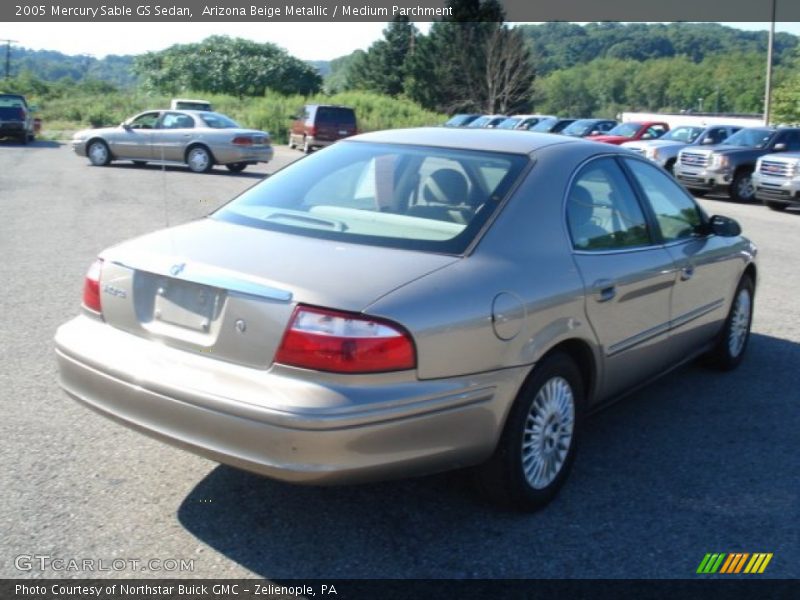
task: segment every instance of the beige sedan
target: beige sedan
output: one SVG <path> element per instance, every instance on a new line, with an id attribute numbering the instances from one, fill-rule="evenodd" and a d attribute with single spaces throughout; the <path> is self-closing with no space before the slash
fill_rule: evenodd
<path id="1" fill-rule="evenodd" d="M 155 110 L 141 113 L 115 127 L 82 130 L 73 135 L 72 146 L 76 154 L 88 157 L 93 165 L 104 166 L 115 160 L 130 160 L 137 164 L 151 163 L 187 165 L 192 171 L 200 173 L 210 171 L 215 164 L 225 165 L 232 172 L 241 172 L 248 165 L 271 160 L 274 152 L 268 132 L 243 128 L 229 117 L 216 112 L 202 111 Z"/>

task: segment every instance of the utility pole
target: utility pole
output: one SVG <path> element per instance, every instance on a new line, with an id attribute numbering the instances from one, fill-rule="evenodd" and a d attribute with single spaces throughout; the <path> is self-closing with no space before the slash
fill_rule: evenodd
<path id="1" fill-rule="evenodd" d="M 769 125 L 771 114 L 771 94 L 772 74 L 773 52 L 776 12 L 776 0 L 771 0 L 771 23 L 768 40 L 768 49 L 766 75 L 764 109 L 764 125 Z"/>
<path id="2" fill-rule="evenodd" d="M 0 42 L 6 42 L 5 65 L 5 77 L 7 80 L 10 76 L 10 47 L 11 43 L 16 43 L 16 40 L 4 39 L 0 39 Z"/>

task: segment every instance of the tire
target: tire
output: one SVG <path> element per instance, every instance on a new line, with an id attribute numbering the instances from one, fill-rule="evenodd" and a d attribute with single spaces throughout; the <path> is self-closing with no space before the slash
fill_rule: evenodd
<path id="1" fill-rule="evenodd" d="M 313 150 L 313 149 L 309 144 L 307 138 L 304 138 L 302 152 L 305 154 L 310 154 Z"/>
<path id="2" fill-rule="evenodd" d="M 558 352 L 543 359 L 525 382 L 511 408 L 498 445 L 492 457 L 476 470 L 477 482 L 481 490 L 494 504 L 526 511 L 534 511 L 542 508 L 552 500 L 566 480 L 575 456 L 585 401 L 584 383 L 578 367 L 568 355 Z"/>
<path id="3" fill-rule="evenodd" d="M 22 135 L 18 136 L 18 140 L 20 144 L 25 145 L 28 143 L 28 137 L 27 133 L 23 133 Z"/>
<path id="4" fill-rule="evenodd" d="M 193 146 L 187 150 L 186 157 L 186 163 L 191 171 L 197 173 L 207 173 L 213 168 L 214 164 L 213 158 L 209 150 L 203 146 Z"/>
<path id="5" fill-rule="evenodd" d="M 764 203 L 769 209 L 780 212 L 785 211 L 788 207 L 788 205 L 782 202 L 780 202 L 765 200 Z"/>
<path id="6" fill-rule="evenodd" d="M 740 171 L 735 174 L 732 184 L 731 184 L 729 194 L 731 199 L 737 202 L 750 202 L 754 200 L 755 194 L 755 190 L 752 181 L 752 171 Z"/>
<path id="7" fill-rule="evenodd" d="M 672 158 L 674 159 L 669 159 L 665 164 L 665 169 L 668 173 L 673 174 L 674 174 L 674 168 L 676 161 L 676 159 Z"/>
<path id="8" fill-rule="evenodd" d="M 108 165 L 111 161 L 111 155 L 107 144 L 101 140 L 92 140 L 87 147 L 87 156 L 93 166 L 103 166 Z"/>
<path id="9" fill-rule="evenodd" d="M 226 165 L 228 170 L 234 173 L 238 173 L 243 171 L 247 167 L 247 163 L 243 162 L 236 163 L 231 163 Z"/>
<path id="10" fill-rule="evenodd" d="M 741 363 L 749 340 L 752 320 L 754 293 L 754 284 L 752 278 L 746 274 L 739 283 L 726 321 L 715 346 L 707 355 L 707 361 L 711 366 L 720 370 L 727 371 L 734 369 Z"/>
<path id="11" fill-rule="evenodd" d="M 33 143 L 35 140 L 35 133 L 30 133 L 28 134 L 27 135 L 27 141 L 31 143 Z"/>

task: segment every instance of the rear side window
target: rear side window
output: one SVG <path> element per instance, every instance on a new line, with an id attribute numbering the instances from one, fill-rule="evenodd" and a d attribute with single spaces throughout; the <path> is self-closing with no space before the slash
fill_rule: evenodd
<path id="1" fill-rule="evenodd" d="M 610 158 L 601 158 L 591 162 L 580 170 L 572 183 L 567 199 L 567 220 L 574 248 L 578 250 L 593 251 L 610 251 L 650 245 L 651 239 L 644 214 L 637 200 L 634 192 L 616 161 Z"/>
<path id="2" fill-rule="evenodd" d="M 478 151 L 360 142 L 340 142 L 323 152 L 310 156 L 278 172 L 246 192 L 214 214 L 214 218 L 259 228 L 354 243 L 458 254 L 463 253 L 506 196 L 528 162 L 528 156 Z"/>
<path id="3" fill-rule="evenodd" d="M 354 112 L 352 109 L 343 107 L 336 107 L 320 106 L 317 110 L 317 115 L 316 119 L 317 123 L 334 123 L 338 125 L 355 125 L 356 120 Z"/>

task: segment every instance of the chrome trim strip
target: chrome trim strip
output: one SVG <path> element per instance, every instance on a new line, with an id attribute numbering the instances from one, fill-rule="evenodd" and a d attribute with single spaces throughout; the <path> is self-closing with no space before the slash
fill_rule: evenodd
<path id="1" fill-rule="evenodd" d="M 293 297 L 292 292 L 275 287 L 258 278 L 241 274 L 227 269 L 175 259 L 154 258 L 138 260 L 134 263 L 125 263 L 112 259 L 111 263 L 128 269 L 144 271 L 172 278 L 209 286 L 244 295 L 283 302 L 290 302 Z M 171 270 L 178 265 L 183 265 L 176 274 L 172 274 Z"/>
<path id="2" fill-rule="evenodd" d="M 693 310 L 672 320 L 671 325 L 671 329 L 676 329 L 721 307 L 724 305 L 724 299 L 720 298 L 713 302 Z"/>

